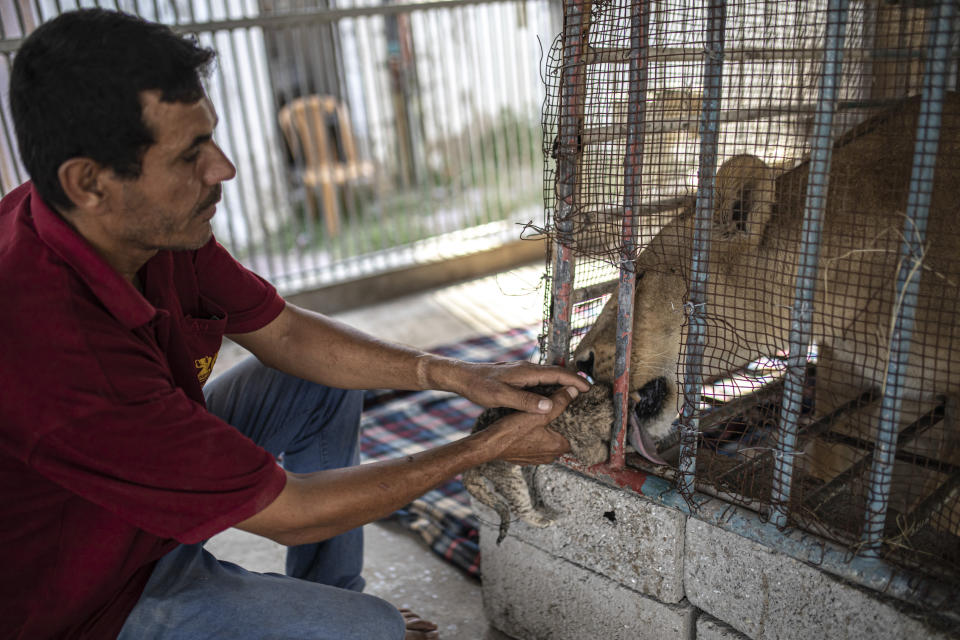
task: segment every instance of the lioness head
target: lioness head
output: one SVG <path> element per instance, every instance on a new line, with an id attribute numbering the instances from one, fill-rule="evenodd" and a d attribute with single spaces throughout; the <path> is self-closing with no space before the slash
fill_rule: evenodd
<path id="1" fill-rule="evenodd" d="M 685 324 L 694 212 L 691 206 L 663 228 L 636 260 L 636 285 L 634 302 L 630 386 L 631 416 L 630 443 L 640 452 L 656 462 L 661 462 L 657 452 L 670 443 L 673 423 L 677 416 L 682 385 L 681 357 L 686 336 Z M 712 302 L 736 296 L 736 280 L 744 275 L 742 265 L 750 263 L 743 257 L 758 250 L 773 209 L 775 184 L 773 170 L 755 156 L 741 155 L 730 159 L 721 166 L 716 177 L 716 198 L 711 235 L 708 294 Z M 591 329 L 576 348 L 573 359 L 577 367 L 599 381 L 612 383 L 614 378 L 615 343 L 617 318 L 617 300 L 615 296 L 608 301 Z M 711 366 L 710 347 L 708 342 L 704 373 L 707 377 L 726 373 L 719 364 Z M 710 341 L 719 344 L 722 340 L 713 340 L 725 329 L 721 326 L 712 328 Z"/>

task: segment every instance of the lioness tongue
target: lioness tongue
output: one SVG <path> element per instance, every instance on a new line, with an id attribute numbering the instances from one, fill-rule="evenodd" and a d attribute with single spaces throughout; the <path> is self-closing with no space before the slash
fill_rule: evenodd
<path id="1" fill-rule="evenodd" d="M 635 413 L 631 411 L 629 416 L 627 436 L 629 442 L 634 448 L 639 453 L 648 460 L 656 464 L 664 465 L 668 463 L 659 456 L 656 446 L 650 437 L 640 426 L 637 420 Z"/>

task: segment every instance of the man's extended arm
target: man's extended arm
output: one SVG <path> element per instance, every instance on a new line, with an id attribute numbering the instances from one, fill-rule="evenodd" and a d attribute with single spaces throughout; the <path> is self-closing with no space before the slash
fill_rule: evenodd
<path id="1" fill-rule="evenodd" d="M 411 348 L 384 342 L 328 317 L 288 304 L 275 320 L 255 332 L 229 336 L 253 353 L 267 365 L 299 377 L 340 388 L 386 388 L 407 390 L 434 389 L 453 391 L 484 406 L 505 406 L 533 413 L 545 413 L 551 406 L 540 396 L 521 389 L 527 386 L 553 383 L 576 387 L 583 392 L 590 387 L 584 379 L 560 367 L 547 367 L 521 362 L 490 364 L 467 363 L 430 354 Z"/>
<path id="2" fill-rule="evenodd" d="M 521 463 L 544 463 L 569 450 L 569 445 L 564 438 L 543 427 L 565 409 L 576 392 L 565 388 L 554 394 L 552 410 L 545 415 L 514 413 L 496 422 L 485 430 L 452 443 L 410 456 L 347 468 L 321 471 L 309 474 L 287 474 L 287 484 L 280 494 L 267 508 L 235 526 L 287 545 L 302 544 L 326 539 L 385 516 L 456 474 L 476 465 L 495 459 L 503 459 Z"/>

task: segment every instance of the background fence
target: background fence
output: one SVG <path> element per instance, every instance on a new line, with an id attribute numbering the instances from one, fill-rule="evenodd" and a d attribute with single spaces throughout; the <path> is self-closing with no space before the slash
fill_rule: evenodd
<path id="1" fill-rule="evenodd" d="M 207 87 L 221 118 L 215 138 L 238 167 L 237 179 L 224 185 L 223 202 L 214 220 L 215 234 L 239 259 L 288 293 L 408 265 L 485 249 L 519 237 L 522 224 L 542 217 L 539 114 L 543 96 L 540 41 L 547 42 L 560 27 L 560 5 L 546 0 L 477 0 L 419 3 L 300 0 L 3 0 L 0 4 L 0 90 L 4 98 L 0 123 L 0 186 L 5 193 L 28 178 L 18 162 L 6 93 L 10 65 L 22 38 L 43 21 L 73 8 L 97 6 L 118 9 L 166 23 L 218 51 L 218 66 Z"/>

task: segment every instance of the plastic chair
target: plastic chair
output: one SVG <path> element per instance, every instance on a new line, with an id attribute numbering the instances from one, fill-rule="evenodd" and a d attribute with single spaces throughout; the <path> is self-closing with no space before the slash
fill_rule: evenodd
<path id="1" fill-rule="evenodd" d="M 317 216 L 316 188 L 320 190 L 325 226 L 331 236 L 338 235 L 340 228 L 340 217 L 336 186 L 371 179 L 374 169 L 372 162 L 358 160 L 347 108 L 333 96 L 310 95 L 294 99 L 282 107 L 278 114 L 280 127 L 295 158 L 302 158 L 301 180 L 305 187 L 307 206 L 312 215 Z"/>

